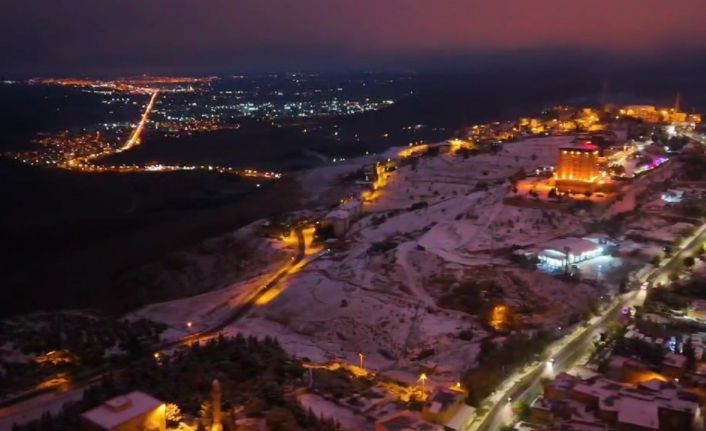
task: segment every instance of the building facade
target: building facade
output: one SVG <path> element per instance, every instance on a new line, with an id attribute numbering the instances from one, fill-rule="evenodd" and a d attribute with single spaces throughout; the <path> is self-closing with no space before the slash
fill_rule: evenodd
<path id="1" fill-rule="evenodd" d="M 144 393 L 136 391 L 122 396 L 116 397 L 105 402 L 101 405 L 82 414 L 83 429 L 87 431 L 166 431 L 166 407 L 163 402 Z"/>
<path id="2" fill-rule="evenodd" d="M 598 147 L 589 143 L 584 143 L 580 145 L 560 148 L 559 162 L 555 172 L 556 186 L 560 192 L 573 193 L 579 193 L 594 192 L 597 188 L 601 175 L 598 167 L 599 151 Z"/>

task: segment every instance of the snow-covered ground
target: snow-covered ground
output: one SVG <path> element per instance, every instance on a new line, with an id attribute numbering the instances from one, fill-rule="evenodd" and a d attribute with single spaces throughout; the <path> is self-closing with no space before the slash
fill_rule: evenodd
<path id="1" fill-rule="evenodd" d="M 176 339 L 208 328 L 220 322 L 241 305 L 259 288 L 266 284 L 296 253 L 296 241 L 280 241 L 257 236 L 258 228 L 264 224 L 262 220 L 246 226 L 227 236 L 213 239 L 209 243 L 220 244 L 224 242 L 233 243 L 235 247 L 246 247 L 246 257 L 233 261 L 232 265 L 237 266 L 239 270 L 232 276 L 228 273 L 212 274 L 217 257 L 212 257 L 209 252 L 215 250 L 210 247 L 201 247 L 187 256 L 189 260 L 202 265 L 197 272 L 209 274 L 203 277 L 214 278 L 213 285 L 223 285 L 226 280 L 233 280 L 223 287 L 200 294 L 184 298 L 148 305 L 126 316 L 127 319 L 144 317 L 165 323 L 170 327 L 162 336 L 165 340 Z M 177 283 L 188 283 L 194 281 L 182 276 Z M 228 264 L 220 261 L 218 267 Z"/>
<path id="2" fill-rule="evenodd" d="M 448 154 L 420 158 L 414 163 L 404 164 L 390 175 L 389 182 L 366 203 L 364 215 L 354 223 L 336 251 L 315 261 L 285 279 L 277 295 L 257 306 L 247 317 L 225 328 L 226 333 L 276 337 L 286 350 L 299 357 L 318 362 L 339 360 L 357 364 L 359 352 L 365 355 L 366 367 L 413 384 L 420 369 L 429 370 L 430 383 L 446 385 L 455 382 L 465 370 L 477 364 L 482 339 L 492 335 L 482 317 L 441 307 L 441 298 L 453 291 L 452 285 L 487 280 L 501 287 L 501 300 L 515 311 L 518 324 L 530 328 L 555 328 L 575 319 L 606 291 L 595 284 L 570 283 L 532 269 L 512 265 L 508 258 L 515 247 L 529 247 L 562 237 L 583 235 L 602 215 L 600 206 L 592 212 L 528 205 L 517 206 L 507 203 L 509 178 L 522 169 L 527 173 L 539 167 L 556 164 L 559 148 L 573 140 L 571 136 L 529 139 L 505 145 L 499 153 L 465 157 Z M 202 326 L 216 322 L 268 279 L 256 275 L 220 290 L 176 301 L 149 306 L 135 314 L 170 323 L 175 335 L 184 334 L 186 320 Z M 322 168 L 300 175 L 299 180 L 315 197 L 350 193 L 360 186 L 343 186 L 341 178 L 376 160 L 368 157 Z M 599 259 L 585 269 L 602 282 L 602 272 L 614 266 L 620 271 L 622 260 Z M 665 240 L 680 225 L 656 225 L 658 217 L 650 215 L 655 224 L 649 227 L 653 234 L 663 231 Z M 629 210 L 640 204 L 640 192 L 629 198 Z M 639 192 L 649 190 L 650 180 L 641 178 Z M 279 263 L 273 260 L 264 272 L 271 274 Z"/>
<path id="3" fill-rule="evenodd" d="M 353 225 L 348 234 L 346 250 L 319 260 L 289 279 L 281 294 L 229 329 L 230 333 L 241 332 L 256 335 L 275 335 L 290 353 L 317 361 L 340 359 L 356 364 L 359 352 L 366 354 L 366 366 L 389 375 L 406 375 L 413 379 L 420 367 L 433 367 L 432 378 L 440 382 L 454 382 L 464 370 L 473 365 L 479 353 L 479 342 L 489 334 L 477 316 L 438 307 L 441 291 L 433 280 L 446 275 L 460 280 L 467 269 L 482 268 L 503 285 L 506 302 L 537 313 L 522 317 L 527 325 L 540 326 L 568 320 L 601 293 L 599 289 L 586 285 L 569 285 L 546 274 L 509 267 L 503 258 L 497 256 L 494 263 L 505 266 L 488 270 L 489 250 L 530 245 L 583 231 L 583 222 L 580 217 L 552 210 L 511 206 L 503 203 L 509 187 L 507 179 L 518 171 L 555 163 L 559 146 L 571 141 L 570 137 L 535 139 L 509 144 L 497 155 L 487 154 L 465 158 L 448 154 L 419 159 L 417 163 L 401 166 L 391 177 L 389 182 L 366 207 L 366 214 Z M 470 331 L 472 341 L 463 341 L 458 335 L 463 331 Z"/>

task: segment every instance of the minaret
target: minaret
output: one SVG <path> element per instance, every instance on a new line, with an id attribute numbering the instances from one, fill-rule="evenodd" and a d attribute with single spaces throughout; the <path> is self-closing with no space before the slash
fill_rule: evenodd
<path id="1" fill-rule="evenodd" d="M 214 379 L 212 383 L 212 402 L 213 420 L 210 431 L 222 431 L 223 429 L 221 416 L 222 416 L 221 408 L 222 400 L 222 393 L 220 383 L 218 379 Z"/>
<path id="2" fill-rule="evenodd" d="M 674 107 L 674 111 L 676 112 L 680 112 L 680 103 L 681 101 L 680 92 L 677 92 L 676 94 Z"/>

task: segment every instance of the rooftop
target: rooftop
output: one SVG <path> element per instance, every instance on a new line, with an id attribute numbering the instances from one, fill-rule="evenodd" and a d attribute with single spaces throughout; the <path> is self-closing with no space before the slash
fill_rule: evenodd
<path id="1" fill-rule="evenodd" d="M 433 392 L 427 401 L 427 406 L 431 412 L 436 413 L 443 410 L 447 408 L 451 405 L 455 403 L 464 396 L 462 392 L 456 392 L 449 390 L 441 388 Z"/>
<path id="2" fill-rule="evenodd" d="M 439 426 L 428 423 L 422 420 L 417 413 L 406 410 L 402 410 L 378 421 L 378 425 L 381 425 L 386 431 L 441 431 L 443 428 Z"/>
<path id="3" fill-rule="evenodd" d="M 562 145 L 561 150 L 574 151 L 589 152 L 598 151 L 599 147 L 591 142 L 590 140 L 580 142 L 569 145 L 563 146 Z"/>
<path id="4" fill-rule="evenodd" d="M 568 237 L 566 238 L 559 238 L 540 245 L 540 247 L 546 250 L 553 250 L 561 253 L 561 256 L 564 257 L 564 249 L 568 247 L 570 255 L 579 255 L 583 253 L 588 253 L 596 250 L 601 247 L 594 242 L 582 238 Z"/>
<path id="5" fill-rule="evenodd" d="M 626 396 L 620 399 L 620 407 L 618 411 L 618 419 L 620 423 L 633 425 L 649 429 L 659 429 L 659 419 L 658 410 L 651 400 L 635 397 Z"/>
<path id="6" fill-rule="evenodd" d="M 677 368 L 685 368 L 689 359 L 686 356 L 679 354 L 669 352 L 664 355 L 663 361 L 663 365 L 672 367 Z"/>
<path id="7" fill-rule="evenodd" d="M 586 378 L 576 377 L 562 372 L 551 385 L 556 389 L 564 391 L 570 390 L 574 392 L 587 395 L 598 399 L 600 410 L 617 412 L 619 423 L 627 424 L 646 429 L 659 429 L 659 411 L 668 410 L 695 414 L 698 407 L 698 398 L 694 394 L 684 391 L 676 384 L 655 379 L 644 382 L 635 387 L 617 382 L 601 376 Z M 532 408 L 544 410 L 548 409 L 554 411 L 552 401 L 546 401 L 539 399 L 532 404 Z M 615 363 L 626 363 L 632 361 L 628 358 L 616 357 L 610 362 Z M 572 418 L 578 418 L 578 409 L 572 409 Z M 561 402 L 567 402 L 562 398 Z"/>
<path id="8" fill-rule="evenodd" d="M 130 393 L 110 399 L 101 405 L 82 414 L 83 418 L 105 429 L 111 429 L 129 420 L 149 412 L 161 406 L 163 402 L 151 396 L 139 391 L 135 391 Z"/>

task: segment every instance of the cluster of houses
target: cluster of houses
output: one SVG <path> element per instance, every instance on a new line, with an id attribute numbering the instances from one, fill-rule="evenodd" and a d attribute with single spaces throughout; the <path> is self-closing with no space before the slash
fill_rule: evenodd
<path id="1" fill-rule="evenodd" d="M 429 431 L 462 430 L 465 424 L 465 419 L 471 416 L 474 409 L 465 403 L 466 392 L 442 388 L 437 388 L 427 398 L 420 412 L 408 410 L 398 410 L 382 417 L 376 421 L 374 431 L 408 431 L 412 430 Z"/>
<path id="2" fill-rule="evenodd" d="M 547 425 L 537 429 L 586 430 L 605 431 L 609 430 L 626 431 L 652 431 L 693 430 L 699 415 L 699 400 L 697 396 L 680 388 L 678 384 L 668 382 L 663 379 L 655 378 L 635 384 L 630 384 L 609 378 L 597 373 L 586 372 L 581 375 L 560 374 L 551 382 L 544 387 L 543 395 L 537 398 L 530 406 L 530 422 Z M 632 366 L 629 360 L 624 360 L 622 366 Z"/>

